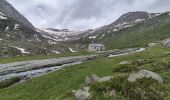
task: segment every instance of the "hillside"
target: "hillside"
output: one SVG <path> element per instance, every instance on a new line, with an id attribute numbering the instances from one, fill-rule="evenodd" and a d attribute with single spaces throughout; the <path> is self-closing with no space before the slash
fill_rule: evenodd
<path id="1" fill-rule="evenodd" d="M 89 39 L 89 37 L 85 37 L 81 39 L 81 42 L 84 44 L 88 44 L 93 42 L 91 41 L 98 43 L 104 43 L 107 49 L 123 48 L 130 47 L 134 47 L 147 46 L 148 43 L 153 42 L 159 42 L 169 37 L 170 35 L 170 28 L 169 30 L 170 22 L 170 17 L 169 13 L 164 13 L 160 14 L 151 18 L 148 18 L 144 20 L 129 25 L 125 24 L 126 25 L 122 28 L 118 30 L 119 29 L 115 29 L 115 27 L 111 27 L 114 23 L 107 26 L 105 28 L 98 31 L 96 31 L 92 34 L 95 34 L 95 38 Z M 119 19 L 115 22 L 117 22 L 121 19 Z"/>

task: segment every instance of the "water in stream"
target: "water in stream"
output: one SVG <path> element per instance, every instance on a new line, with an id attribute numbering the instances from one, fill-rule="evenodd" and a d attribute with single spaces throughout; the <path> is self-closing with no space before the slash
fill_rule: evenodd
<path id="1" fill-rule="evenodd" d="M 13 77 L 22 77 L 22 79 L 32 78 L 35 77 L 43 75 L 47 73 L 61 69 L 64 67 L 75 65 L 81 64 L 83 62 L 73 62 L 75 63 L 64 64 L 61 66 L 56 66 L 47 68 L 43 68 L 34 70 L 26 71 L 27 72 L 14 73 L 0 76 L 0 81 L 12 78 Z"/>

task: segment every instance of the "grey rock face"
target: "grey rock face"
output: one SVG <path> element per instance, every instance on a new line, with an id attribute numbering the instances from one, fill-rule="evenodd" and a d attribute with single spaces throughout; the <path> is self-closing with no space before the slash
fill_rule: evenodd
<path id="1" fill-rule="evenodd" d="M 80 90 L 74 91 L 73 91 L 76 99 L 79 100 L 90 100 L 91 96 L 90 95 L 90 87 L 84 87 L 84 89 L 82 90 L 78 89 Z"/>
<path id="2" fill-rule="evenodd" d="M 147 78 L 152 78 L 156 80 L 160 83 L 163 83 L 163 80 L 161 76 L 153 72 L 146 70 L 140 70 L 139 72 L 131 74 L 128 78 L 129 83 L 130 82 L 134 82 L 138 79 Z"/>
<path id="3" fill-rule="evenodd" d="M 163 41 L 163 46 L 168 47 L 169 49 L 170 45 L 170 38 Z"/>
<path id="4" fill-rule="evenodd" d="M 28 27 L 32 29 L 35 29 L 33 25 L 22 15 L 10 4 L 5 0 L 0 0 L 0 12 L 1 12 L 6 15 L 6 16 L 11 18 L 19 22 Z"/>

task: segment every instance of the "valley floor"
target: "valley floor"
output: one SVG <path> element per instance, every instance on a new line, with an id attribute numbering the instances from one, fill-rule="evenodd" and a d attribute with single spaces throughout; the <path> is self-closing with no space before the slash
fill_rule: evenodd
<path id="1" fill-rule="evenodd" d="M 63 69 L 55 72 L 49 73 L 49 74 L 34 78 L 25 82 L 21 84 L 14 85 L 10 87 L 3 89 L 0 90 L 0 99 L 3 100 L 75 100 L 73 93 L 72 95 L 72 90 L 76 90 L 85 86 L 84 81 L 86 76 L 90 76 L 92 74 L 96 74 L 102 77 L 104 76 L 108 76 L 112 75 L 115 76 L 118 74 L 122 74 L 122 72 L 113 72 L 113 71 L 121 61 L 133 61 L 145 59 L 154 59 L 154 62 L 153 62 L 149 64 L 145 64 L 144 63 L 143 68 L 157 73 L 162 76 L 165 81 L 166 82 L 162 85 L 167 88 L 168 93 L 170 93 L 170 77 L 169 79 L 170 71 L 170 66 L 168 65 L 167 69 L 161 68 L 159 67 L 163 65 L 153 67 L 153 64 L 158 64 L 162 63 L 165 68 L 164 63 L 169 64 L 170 57 L 170 49 L 161 47 L 157 47 L 147 48 L 146 51 L 145 51 L 138 53 L 131 54 L 118 57 L 108 58 L 102 57 L 95 60 L 82 63 L 82 64 L 69 67 Z M 108 98 L 104 96 L 97 92 L 93 94 L 93 100 L 109 100 Z M 115 96 L 115 100 L 123 100 L 128 98 L 122 95 L 124 94 L 119 93 Z M 164 99 L 170 99 L 170 98 L 167 94 Z M 1 62 L 5 62 L 2 60 L 0 60 Z M 136 67 L 140 67 L 142 66 L 138 66 Z"/>

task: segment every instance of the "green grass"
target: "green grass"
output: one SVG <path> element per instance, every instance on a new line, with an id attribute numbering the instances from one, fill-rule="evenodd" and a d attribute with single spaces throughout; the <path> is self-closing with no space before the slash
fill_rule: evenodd
<path id="1" fill-rule="evenodd" d="M 71 90 L 76 90 L 84 86 L 84 81 L 85 77 L 90 75 L 92 74 L 96 74 L 100 76 L 100 77 L 104 76 L 122 74 L 118 72 L 112 72 L 114 67 L 115 66 L 119 63 L 123 61 L 131 61 L 143 59 L 149 59 L 154 58 L 158 60 L 160 59 L 163 60 L 170 60 L 170 56 L 162 56 L 162 54 L 169 51 L 170 50 L 169 48 L 155 47 L 153 48 L 148 48 L 145 52 L 137 53 L 129 55 L 112 58 L 99 58 L 93 61 L 86 62 L 80 65 L 77 65 L 73 66 L 54 72 L 48 74 L 40 77 L 34 78 L 23 83 L 18 85 L 13 86 L 3 89 L 0 90 L 0 99 L 3 100 L 75 100 L 73 94 L 72 96 Z M 170 79 L 169 77 L 170 69 L 168 69 L 161 71 L 157 71 L 157 73 L 161 75 L 166 81 L 167 82 L 163 85 L 167 87 L 167 89 L 170 88 Z M 104 97 L 99 93 L 95 92 L 94 95 L 95 100 L 108 100 L 110 99 Z M 122 94 L 120 93 L 119 92 L 117 96 L 116 94 L 116 100 L 123 100 L 124 98 Z M 149 64 L 144 67 L 149 67 Z"/>
<path id="2" fill-rule="evenodd" d="M 43 59 L 54 58 L 62 57 L 73 56 L 88 55 L 93 53 L 90 53 L 85 51 L 81 51 L 83 52 L 71 53 L 67 53 L 56 55 L 58 54 L 51 55 L 53 54 L 47 55 L 35 55 L 25 56 L 7 57 L 0 58 L 0 63 L 8 63 L 20 61 L 35 60 Z"/>

